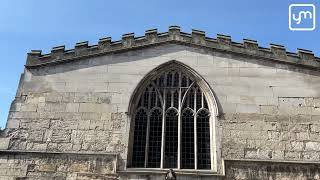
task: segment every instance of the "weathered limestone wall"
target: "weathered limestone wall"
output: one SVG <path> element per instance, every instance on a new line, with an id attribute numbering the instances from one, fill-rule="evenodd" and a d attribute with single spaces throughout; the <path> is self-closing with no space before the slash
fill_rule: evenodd
<path id="1" fill-rule="evenodd" d="M 116 170 L 116 155 L 108 154 L 80 154 L 56 153 L 52 154 L 33 152 L 35 153 L 20 153 L 0 152 L 0 180 L 17 180 L 15 179 L 24 180 L 49 180 L 64 179 L 68 180 L 79 179 L 79 180 L 102 179 L 114 180 L 117 179 Z"/>
<path id="2" fill-rule="evenodd" d="M 319 164 L 297 163 L 284 163 L 278 162 L 280 163 L 258 162 L 244 162 L 230 161 L 226 163 L 226 175 L 223 179 L 248 179 L 252 180 L 259 179 L 269 179 L 273 180 L 277 179 L 300 180 L 309 179 L 316 180 L 320 179 Z"/>
<path id="3" fill-rule="evenodd" d="M 103 56 L 50 66 L 46 66 L 33 69 L 26 69 L 20 83 L 16 98 L 12 104 L 6 129 L 7 136 L 10 140 L 8 150 L 19 150 L 59 152 L 102 152 L 119 153 L 119 169 L 123 170 L 125 166 L 128 148 L 128 140 L 130 120 L 126 113 L 131 95 L 139 82 L 147 73 L 159 65 L 172 60 L 181 62 L 193 68 L 207 81 L 215 93 L 220 106 L 220 114 L 217 125 L 219 130 L 217 136 L 218 153 L 225 159 L 254 159 L 286 161 L 319 161 L 320 138 L 319 134 L 320 130 L 320 72 L 311 69 L 259 59 L 255 59 L 218 52 L 214 52 L 180 45 L 171 44 Z"/>

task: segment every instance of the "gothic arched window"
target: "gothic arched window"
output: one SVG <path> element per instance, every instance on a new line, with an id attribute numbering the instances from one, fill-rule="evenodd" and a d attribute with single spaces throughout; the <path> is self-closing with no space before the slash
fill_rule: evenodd
<path id="1" fill-rule="evenodd" d="M 176 169 L 212 170 L 214 153 L 212 141 L 213 136 L 210 120 L 211 113 L 208 104 L 208 100 L 205 94 L 198 84 L 196 79 L 188 73 L 174 66 L 168 68 L 151 78 L 145 84 L 144 88 L 139 92 L 132 115 L 133 121 L 133 135 L 131 149 L 130 167 L 135 168 L 153 168 Z"/>

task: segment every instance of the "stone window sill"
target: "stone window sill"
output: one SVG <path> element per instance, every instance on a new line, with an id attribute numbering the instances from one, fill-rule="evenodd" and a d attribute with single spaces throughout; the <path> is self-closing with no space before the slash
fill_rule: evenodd
<path id="1" fill-rule="evenodd" d="M 117 172 L 117 173 L 124 174 L 164 174 L 168 173 L 169 169 L 151 168 L 127 168 L 126 170 L 118 171 Z M 188 175 L 207 176 L 222 176 L 216 172 L 212 170 L 199 170 L 189 169 L 191 170 L 185 169 L 173 169 L 174 172 L 178 175 Z"/>

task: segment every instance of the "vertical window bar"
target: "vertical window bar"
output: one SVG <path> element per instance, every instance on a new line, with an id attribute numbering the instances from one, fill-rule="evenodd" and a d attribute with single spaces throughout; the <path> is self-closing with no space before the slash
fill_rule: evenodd
<path id="1" fill-rule="evenodd" d="M 201 90 L 200 93 L 201 91 L 201 108 L 205 107 L 204 106 L 204 94 Z M 200 87 L 199 88 L 200 90 Z"/>
<path id="2" fill-rule="evenodd" d="M 166 123 L 165 119 L 166 115 L 165 117 L 166 107 L 166 89 L 164 89 L 163 94 L 163 105 L 162 120 L 162 136 L 161 140 L 162 138 L 161 145 L 161 157 L 160 168 L 163 168 L 164 166 L 164 158 L 165 148 L 164 150 L 165 142 L 165 129 Z"/>
<path id="3" fill-rule="evenodd" d="M 194 153 L 195 165 L 195 169 L 198 169 L 198 163 L 197 150 L 198 152 L 197 147 L 197 117 L 198 116 L 194 115 Z M 197 112 L 196 103 L 197 97 L 197 93 L 196 88 L 192 95 L 194 98 L 193 104 L 193 108 L 194 112 Z"/>
<path id="4" fill-rule="evenodd" d="M 202 98 L 202 92 L 201 92 L 199 87 L 197 87 L 196 92 L 197 96 L 196 101 L 196 110 L 199 110 L 200 109 L 202 105 L 202 100 L 201 102 Z"/>
<path id="5" fill-rule="evenodd" d="M 178 110 L 178 157 L 177 159 L 178 167 L 176 168 L 180 169 L 181 167 L 180 161 L 181 157 L 181 113 L 180 114 L 179 112 L 181 112 L 181 89 L 179 87 L 177 94 L 178 92 L 178 98 L 177 96 L 178 100 L 177 98 L 178 102 L 178 106 L 177 108 Z"/>
<path id="6" fill-rule="evenodd" d="M 170 93 L 171 97 L 171 103 L 170 101 L 171 107 L 174 107 L 174 91 L 172 90 L 170 91 L 171 95 Z"/>
<path id="7" fill-rule="evenodd" d="M 148 156 L 149 142 L 150 126 L 150 114 L 147 114 L 147 123 L 146 138 L 145 136 L 146 140 L 145 155 L 145 166 L 143 167 L 147 167 L 148 161 Z M 153 87 L 149 87 L 147 92 L 146 92 L 148 95 L 148 102 L 147 109 L 148 107 L 148 112 L 150 112 L 151 106 L 151 102 Z"/>
<path id="8" fill-rule="evenodd" d="M 216 151 L 215 147 L 213 145 L 214 136 L 214 132 L 215 132 L 213 128 L 215 128 L 214 122 L 213 122 L 211 118 L 213 117 L 210 114 L 209 118 L 210 134 L 210 147 L 211 163 L 211 170 L 215 170 L 216 168 L 214 159 L 215 155 L 214 154 Z"/>
<path id="9" fill-rule="evenodd" d="M 158 93 L 159 92 L 155 91 L 155 107 L 159 107 L 161 106 L 157 104 L 160 103 L 159 100 Z"/>

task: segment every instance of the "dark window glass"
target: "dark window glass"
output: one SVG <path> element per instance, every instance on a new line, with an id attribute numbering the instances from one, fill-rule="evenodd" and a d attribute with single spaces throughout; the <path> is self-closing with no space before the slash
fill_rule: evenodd
<path id="1" fill-rule="evenodd" d="M 181 168 L 184 169 L 194 169 L 195 167 L 194 156 L 195 158 L 194 149 L 194 120 L 193 111 L 189 110 L 191 109 L 187 109 L 183 112 L 182 117 L 182 127 L 181 146 Z"/>
<path id="2" fill-rule="evenodd" d="M 178 91 L 175 91 L 173 95 L 173 99 L 174 97 L 173 102 L 173 106 L 177 108 L 178 110 L 179 106 L 178 108 L 179 100 L 179 95 Z"/>
<path id="3" fill-rule="evenodd" d="M 147 108 L 148 108 L 149 100 L 149 94 L 148 89 L 144 92 L 143 101 L 143 106 Z"/>
<path id="4" fill-rule="evenodd" d="M 182 77 L 181 86 L 183 87 L 187 87 L 187 82 L 188 84 L 187 80 L 188 79 L 184 76 Z"/>
<path id="5" fill-rule="evenodd" d="M 173 82 L 174 86 L 174 87 L 178 87 L 179 85 L 179 74 L 177 71 L 174 75 L 174 84 Z"/>
<path id="6" fill-rule="evenodd" d="M 166 109 L 170 107 L 171 107 L 171 103 L 172 97 L 171 91 L 166 91 Z"/>
<path id="7" fill-rule="evenodd" d="M 150 100 L 150 108 L 152 108 L 156 106 L 156 100 L 157 96 L 156 98 L 156 92 L 154 88 L 153 87 L 150 93 L 151 94 L 150 97 L 151 95 Z"/>
<path id="8" fill-rule="evenodd" d="M 160 168 L 161 154 L 161 150 L 162 130 L 162 110 L 156 109 L 151 113 L 150 120 L 150 127 L 149 140 L 148 159 L 148 166 L 146 167 L 153 168 Z"/>
<path id="9" fill-rule="evenodd" d="M 170 71 L 167 75 L 167 86 L 170 87 L 172 86 L 172 74 Z"/>
<path id="10" fill-rule="evenodd" d="M 132 166 L 137 167 L 144 167 L 145 163 L 145 157 L 146 139 L 147 119 L 147 113 L 142 109 L 136 113 L 135 120 L 135 125 L 133 149 L 132 160 Z"/>
<path id="11" fill-rule="evenodd" d="M 177 162 L 178 142 L 178 118 L 176 110 L 172 109 L 169 109 L 166 115 L 166 119 L 165 136 L 165 149 L 164 164 L 164 168 L 177 168 Z"/>
<path id="12" fill-rule="evenodd" d="M 176 69 L 171 69 L 167 72 L 164 72 L 156 78 L 152 79 L 144 91 L 140 93 L 140 98 L 137 103 L 137 111 L 134 117 L 134 127 L 132 149 L 131 166 L 138 168 L 160 168 L 162 163 L 164 168 L 177 168 L 178 162 L 180 162 L 180 169 L 194 169 L 196 165 L 195 160 L 197 157 L 197 169 L 211 169 L 210 138 L 208 103 L 200 88 L 192 79 L 182 72 Z M 178 159 L 178 126 L 180 120 L 181 130 L 180 138 L 181 142 L 180 147 L 181 159 Z M 194 114 L 200 109 L 195 119 Z"/>
<path id="13" fill-rule="evenodd" d="M 198 169 L 209 169 L 211 168 L 210 149 L 210 135 L 209 116 L 208 112 L 204 110 L 200 110 L 198 113 L 197 120 L 197 155 L 198 163 L 197 165 Z"/>

